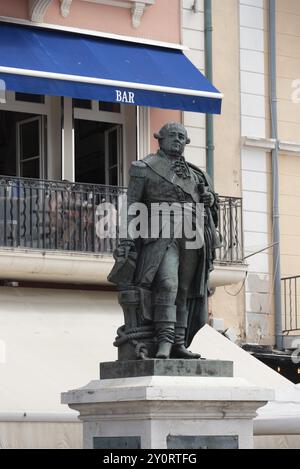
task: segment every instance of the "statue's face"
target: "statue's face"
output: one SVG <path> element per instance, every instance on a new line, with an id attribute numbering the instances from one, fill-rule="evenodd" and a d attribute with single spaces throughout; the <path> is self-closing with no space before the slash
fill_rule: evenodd
<path id="1" fill-rule="evenodd" d="M 173 126 L 167 129 L 164 129 L 163 133 L 161 133 L 159 141 L 160 147 L 165 153 L 173 157 L 177 157 L 181 156 L 184 152 L 185 147 L 187 143 L 187 134 L 183 126 Z"/>

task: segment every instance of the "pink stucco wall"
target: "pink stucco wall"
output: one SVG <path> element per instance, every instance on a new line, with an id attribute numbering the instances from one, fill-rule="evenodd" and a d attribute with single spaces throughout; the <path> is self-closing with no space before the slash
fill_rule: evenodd
<path id="1" fill-rule="evenodd" d="M 28 19 L 28 1 L 26 0 L 0 0 L 0 16 L 6 16 L 18 18 Z"/>
<path id="2" fill-rule="evenodd" d="M 44 18 L 44 23 L 49 23 L 74 27 L 97 30 L 99 31 L 145 38 L 162 41 L 180 43 L 180 0 L 156 0 L 155 4 L 148 7 L 145 12 L 142 18 L 140 27 L 136 29 L 132 27 L 130 9 L 103 5 L 80 0 L 74 0 L 72 1 L 69 17 L 63 18 L 60 12 L 60 0 L 52 0 L 46 11 Z M 7 16 L 28 19 L 28 0 L 9 0 L 11 1 L 0 0 L 0 16 Z"/>
<path id="3" fill-rule="evenodd" d="M 154 133 L 157 133 L 164 124 L 171 121 L 180 122 L 182 121 L 182 115 L 181 111 L 159 109 L 155 108 L 150 108 L 150 148 L 151 152 L 155 153 L 158 148 L 158 142 L 153 136 Z"/>
<path id="4" fill-rule="evenodd" d="M 80 0 L 73 0 L 69 16 L 65 19 L 60 15 L 59 8 L 59 0 L 54 0 L 46 12 L 45 21 L 48 22 L 91 29 L 118 34 L 135 36 L 170 42 L 180 42 L 180 0 L 156 0 L 156 4 L 147 8 L 142 18 L 140 27 L 136 29 L 132 27 L 130 9 L 124 8 L 99 5 Z"/>

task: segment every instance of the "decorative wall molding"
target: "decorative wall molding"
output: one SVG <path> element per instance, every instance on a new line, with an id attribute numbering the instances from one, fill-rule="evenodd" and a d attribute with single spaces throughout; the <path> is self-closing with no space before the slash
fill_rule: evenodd
<path id="1" fill-rule="evenodd" d="M 135 0 L 82 0 L 82 1 L 104 5 L 118 7 L 131 9 L 132 17 L 132 27 L 137 28 L 140 26 L 141 20 L 146 8 L 151 5 L 155 4 L 155 0 L 143 0 L 139 1 Z M 61 15 L 66 18 L 69 15 L 72 2 L 72 0 L 60 0 L 61 5 L 60 7 Z"/>
<path id="2" fill-rule="evenodd" d="M 37 22 L 41 23 L 43 22 L 45 13 L 52 0 L 29 0 L 28 3 L 29 17 L 32 22 Z"/>
<path id="3" fill-rule="evenodd" d="M 281 153 L 291 154 L 300 156 L 300 142 L 285 141 L 281 140 L 280 139 L 279 145 L 279 149 Z"/>
<path id="4" fill-rule="evenodd" d="M 135 0 L 81 0 L 83 1 L 105 5 L 118 7 L 131 9 L 132 17 L 132 26 L 137 29 L 140 25 L 142 17 L 147 7 L 155 4 L 155 0 L 143 0 L 139 1 Z M 62 0 L 62 2 L 66 1 L 71 3 L 72 0 Z"/>
<path id="5" fill-rule="evenodd" d="M 271 139 L 258 137 L 251 137 L 246 136 L 242 137 L 242 146 L 247 147 L 257 148 L 267 150 L 271 150 L 275 149 L 276 144 L 276 140 L 275 139 Z"/>
<path id="6" fill-rule="evenodd" d="M 81 0 L 91 3 L 103 4 L 104 5 L 120 7 L 125 8 L 132 8 L 134 3 L 140 3 L 145 4 L 145 6 L 151 5 L 155 4 L 155 0 Z"/>
<path id="7" fill-rule="evenodd" d="M 92 254 L 76 252 L 56 251 L 48 251 L 20 248 L 0 248 L 0 279 L 15 281 L 26 281 L 85 284 L 94 285 L 110 285 L 106 278 L 113 267 L 114 263 L 114 259 L 112 255 L 107 254 Z M 210 277 L 209 283 L 211 288 L 239 283 L 245 279 L 247 269 L 247 265 L 223 265 L 215 264 L 215 268 Z"/>
<path id="8" fill-rule="evenodd" d="M 61 14 L 63 17 L 67 17 L 69 15 L 72 2 L 72 0 L 60 0 L 61 5 L 60 6 L 60 10 Z"/>
<path id="9" fill-rule="evenodd" d="M 276 140 L 274 139 L 263 138 L 243 136 L 242 139 L 242 147 L 248 147 L 261 149 L 270 151 L 275 149 L 276 145 Z M 300 155 L 300 142 L 296 142 L 290 141 L 279 140 L 279 149 L 280 153 L 283 153 L 293 155 Z"/>

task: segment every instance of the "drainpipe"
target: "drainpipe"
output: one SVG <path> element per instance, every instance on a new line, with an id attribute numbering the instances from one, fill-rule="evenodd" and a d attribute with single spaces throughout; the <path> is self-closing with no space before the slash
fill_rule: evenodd
<path id="1" fill-rule="evenodd" d="M 280 350 L 283 348 L 282 323 L 281 298 L 281 276 L 280 253 L 280 236 L 279 213 L 279 177 L 278 173 L 279 159 L 278 121 L 277 110 L 276 61 L 276 0 L 269 0 L 269 44 L 270 90 L 271 129 L 271 136 L 276 141 L 275 148 L 272 152 L 272 171 L 273 203 L 273 211 L 272 215 L 273 227 L 273 241 L 274 245 L 273 252 L 274 291 L 275 311 L 275 326 L 276 348 Z"/>
<path id="2" fill-rule="evenodd" d="M 212 33 L 213 29 L 212 24 L 212 0 L 204 0 L 204 22 L 205 44 L 205 70 L 206 76 L 210 82 L 213 82 L 213 75 L 212 52 Z M 213 119 L 213 115 L 209 114 L 206 114 L 206 165 L 207 171 L 210 176 L 213 181 L 214 179 L 214 136 Z"/>

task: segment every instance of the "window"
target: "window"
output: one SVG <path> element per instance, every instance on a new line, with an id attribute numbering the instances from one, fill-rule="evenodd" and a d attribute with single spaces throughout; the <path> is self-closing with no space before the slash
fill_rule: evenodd
<path id="1" fill-rule="evenodd" d="M 76 182 L 109 185 L 123 185 L 123 162 L 127 148 L 125 142 L 125 134 L 128 142 L 131 146 L 134 139 L 134 135 L 129 137 L 129 133 L 135 132 L 135 120 L 130 113 L 136 111 L 117 103 L 101 102 L 95 100 L 82 102 L 84 100 L 77 100 L 73 99 L 74 135 L 74 173 Z M 135 147 L 132 156 L 135 160 Z M 89 102 L 89 108 L 85 105 Z"/>
<path id="2" fill-rule="evenodd" d="M 121 111 L 121 107 L 119 103 L 101 102 L 99 102 L 99 110 L 102 111 L 117 113 L 120 113 Z"/>
<path id="3" fill-rule="evenodd" d="M 119 169 L 121 165 L 121 135 L 122 129 L 120 125 L 115 125 L 110 127 L 106 132 L 105 137 L 105 166 L 106 184 L 111 185 L 118 185 L 120 180 Z"/>
<path id="4" fill-rule="evenodd" d="M 10 176 L 17 176 L 33 178 L 40 178 L 44 177 L 44 162 L 45 152 L 44 137 L 45 119 L 43 116 L 19 112 L 5 111 L 0 110 L 0 174 Z"/>
<path id="5" fill-rule="evenodd" d="M 116 124 L 92 121 L 80 119 L 75 119 L 75 182 L 111 185 L 116 185 L 120 184 L 120 171 L 122 155 L 122 148 L 121 144 L 122 128 L 121 124 Z"/>
<path id="6" fill-rule="evenodd" d="M 16 92 L 15 95 L 15 100 L 18 101 L 34 103 L 39 103 L 44 104 L 45 102 L 45 96 L 43 95 L 35 94 L 31 94 Z"/>
<path id="7" fill-rule="evenodd" d="M 100 101 L 98 103 L 98 110 L 100 111 L 116 113 L 121 113 L 121 107 L 119 103 L 104 102 Z M 82 99 L 73 99 L 73 107 L 79 109 L 92 109 L 92 106 L 95 107 L 95 101 L 88 100 Z"/>
<path id="8" fill-rule="evenodd" d="M 43 177 L 43 168 L 41 168 L 43 147 L 42 143 L 43 127 L 43 116 L 36 116 L 34 117 L 17 122 L 17 149 L 18 171 L 18 175 L 22 177 L 35 178 Z"/>
<path id="9" fill-rule="evenodd" d="M 91 104 L 92 104 L 90 100 L 80 99 L 73 99 L 73 106 L 74 108 L 85 109 L 91 109 Z"/>
<path id="10" fill-rule="evenodd" d="M 89 107 L 80 101 L 70 98 L 63 98 L 62 129 L 62 178 L 73 182 L 93 184 L 125 186 L 128 182 L 128 172 L 131 162 L 137 159 L 137 108 L 133 106 L 126 106 L 122 104 L 104 103 L 94 100 L 85 100 L 89 103 Z M 86 107 L 75 107 L 78 105 L 83 105 Z"/>
<path id="11" fill-rule="evenodd" d="M 32 94 L 8 91 L 6 103 L 0 104 L 0 174 L 7 176 L 13 176 L 35 178 L 43 178 L 47 177 L 48 171 L 46 160 L 46 153 L 50 154 L 51 163 L 55 158 L 60 159 L 60 143 L 59 139 L 60 135 L 60 109 L 59 104 L 51 107 L 51 100 L 60 99 L 54 97 L 38 94 Z M 54 135 L 54 129 L 57 129 L 57 143 L 53 137 L 47 139 L 47 124 L 51 131 L 51 137 Z"/>

